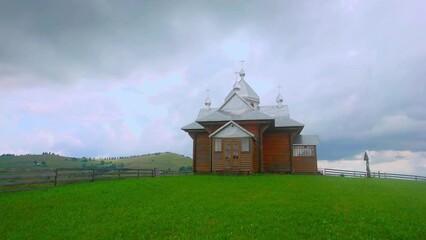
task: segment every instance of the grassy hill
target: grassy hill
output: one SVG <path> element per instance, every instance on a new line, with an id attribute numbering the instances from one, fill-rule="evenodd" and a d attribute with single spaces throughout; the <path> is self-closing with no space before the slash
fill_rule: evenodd
<path id="1" fill-rule="evenodd" d="M 39 155 L 27 154 L 29 155 L 7 156 L 0 156 L 0 168 L 39 168 L 44 167 L 53 168 L 82 167 L 82 159 L 76 158 L 65 157 L 56 155 Z M 45 166 L 38 165 L 34 165 L 34 161 L 41 163 L 45 161 Z"/>
<path id="2" fill-rule="evenodd" d="M 142 156 L 132 157 L 124 159 L 110 160 L 104 160 L 107 162 L 111 162 L 114 164 L 123 164 L 123 167 L 128 168 L 144 168 L 148 169 L 157 168 L 164 170 L 178 170 L 182 166 L 192 166 L 192 159 L 184 156 L 173 153 L 160 153 L 158 154 L 153 154 Z"/>
<path id="3" fill-rule="evenodd" d="M 121 159 L 96 159 L 67 157 L 49 154 L 35 155 L 4 156 L 0 156 L 0 168 L 63 168 L 96 167 L 110 167 L 113 165 L 117 167 L 136 168 L 149 168 L 147 169 L 158 168 L 164 170 L 177 170 L 182 166 L 192 166 L 192 159 L 173 153 L 156 153 L 154 154 L 148 154 L 143 156 L 125 157 Z M 39 165 L 33 163 L 38 161 Z"/>
<path id="4" fill-rule="evenodd" d="M 426 184 L 421 182 L 375 179 L 354 179 L 320 176 L 268 175 L 257 175 L 245 177 L 204 175 L 184 176 L 104 181 L 67 185 L 54 188 L 13 193 L 0 194 L 0 239 L 197 239 L 426 239 Z"/>

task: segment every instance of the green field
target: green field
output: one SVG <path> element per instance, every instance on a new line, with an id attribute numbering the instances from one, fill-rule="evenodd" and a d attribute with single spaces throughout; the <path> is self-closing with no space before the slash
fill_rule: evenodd
<path id="1" fill-rule="evenodd" d="M 0 239 L 426 239 L 426 182 L 419 182 L 376 179 L 351 179 L 335 177 L 282 175 L 259 175 L 239 177 L 233 176 L 192 175 L 183 176 L 105 181 L 68 185 L 54 188 L 12 193 L 0 193 Z"/>
<path id="2" fill-rule="evenodd" d="M 162 170 L 172 170 L 177 171 L 180 167 L 185 166 L 185 167 L 192 166 L 192 159 L 184 156 L 173 153 L 158 153 L 156 154 L 148 154 L 143 156 L 129 157 L 121 159 L 91 159 L 68 157 L 53 155 L 31 155 L 9 156 L 0 156 L 0 168 L 32 168 L 36 169 L 49 168 L 70 168 L 93 167 L 110 167 L 114 165 L 118 168 L 138 168 L 147 169 L 158 168 Z M 43 166 L 34 165 L 34 160 L 40 163 L 44 162 Z"/>

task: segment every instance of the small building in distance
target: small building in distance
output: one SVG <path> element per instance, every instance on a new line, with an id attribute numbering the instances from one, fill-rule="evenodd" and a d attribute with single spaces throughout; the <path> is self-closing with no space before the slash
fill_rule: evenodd
<path id="1" fill-rule="evenodd" d="M 317 155 L 316 146 L 320 143 L 317 135 L 300 135 L 305 125 L 290 118 L 288 106 L 283 103 L 283 98 L 280 93 L 276 98 L 277 104 L 272 106 L 261 106 L 259 97 L 245 80 L 245 73 L 243 69 L 239 73 L 241 79 L 236 81 L 232 89 L 225 99 L 224 103 L 217 108 L 212 108 L 210 98 L 205 99 L 205 108 L 200 110 L 196 120 L 182 128 L 193 140 L 193 169 L 195 173 L 210 173 L 232 171 L 238 171 L 264 173 L 317 173 Z"/>

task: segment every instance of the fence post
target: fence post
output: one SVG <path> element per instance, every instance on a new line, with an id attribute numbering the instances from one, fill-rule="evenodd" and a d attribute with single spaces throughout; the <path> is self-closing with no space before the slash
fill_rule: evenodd
<path id="1" fill-rule="evenodd" d="M 54 186 L 57 186 L 57 183 L 58 171 L 56 168 L 54 172 L 55 172 L 54 182 Z"/>
<path id="2" fill-rule="evenodd" d="M 137 176 L 139 179 L 140 175 L 140 170 L 138 168 L 137 172 Z"/>
<path id="3" fill-rule="evenodd" d="M 356 174 L 354 170 L 353 173 L 353 177 L 356 178 Z"/>
<path id="4" fill-rule="evenodd" d="M 94 174 L 95 170 L 93 167 L 91 170 L 91 182 L 94 182 L 94 178 L 95 174 L 95 172 Z"/>
<path id="5" fill-rule="evenodd" d="M 121 169 L 118 169 L 118 179 L 121 179 Z"/>
<path id="6" fill-rule="evenodd" d="M 417 181 L 417 176 L 415 176 L 415 181 Z"/>
<path id="7" fill-rule="evenodd" d="M 378 177 L 380 180 L 381 175 L 380 177 L 380 171 L 378 171 Z"/>

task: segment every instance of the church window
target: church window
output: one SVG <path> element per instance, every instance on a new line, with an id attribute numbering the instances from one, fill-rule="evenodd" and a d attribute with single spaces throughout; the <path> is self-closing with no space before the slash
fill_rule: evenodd
<path id="1" fill-rule="evenodd" d="M 315 157 L 316 155 L 316 150 L 315 146 L 309 145 L 296 145 L 294 146 L 293 147 L 293 156 L 298 157 Z"/>
<path id="2" fill-rule="evenodd" d="M 215 139 L 214 142 L 214 146 L 215 152 L 221 152 L 222 150 L 222 139 Z"/>
<path id="3" fill-rule="evenodd" d="M 244 152 L 249 152 L 250 150 L 250 138 L 243 138 L 241 144 L 241 151 Z"/>

